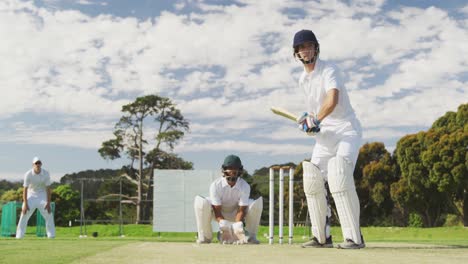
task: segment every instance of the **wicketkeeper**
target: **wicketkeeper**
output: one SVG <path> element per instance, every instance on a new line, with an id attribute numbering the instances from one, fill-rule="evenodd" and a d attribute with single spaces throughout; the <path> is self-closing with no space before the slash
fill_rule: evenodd
<path id="1" fill-rule="evenodd" d="M 330 232 L 329 218 L 332 214 L 327 201 L 326 183 L 331 193 L 336 205 L 344 239 L 345 240 L 336 247 L 346 249 L 357 249 L 365 247 L 360 230 L 360 206 L 354 183 L 353 173 L 362 139 L 361 125 L 356 117 L 343 83 L 339 77 L 337 69 L 333 65 L 319 59 L 319 44 L 314 33 L 309 30 L 301 30 L 295 34 L 293 42 L 294 57 L 302 62 L 304 69 L 299 81 L 299 87 L 303 92 L 307 107 L 307 111 L 298 121 L 301 130 L 315 137 L 316 142 L 310 162 L 303 162 L 303 176 L 304 190 L 307 200 L 312 226 L 313 239 L 303 244 L 303 247 L 333 247 L 332 239 Z"/>
<path id="2" fill-rule="evenodd" d="M 243 167 L 240 158 L 234 155 L 230 155 L 225 158 L 222 167 L 222 176 L 210 184 L 210 197 L 206 198 L 199 196 L 195 196 L 194 207 L 198 232 L 198 236 L 197 243 L 211 243 L 213 237 L 211 224 L 212 220 L 216 220 L 219 226 L 218 241 L 224 244 L 258 244 L 259 242 L 256 237 L 263 207 L 263 201 L 261 197 L 256 200 L 249 199 L 250 191 L 250 187 L 248 183 L 240 177 L 243 172 Z"/>

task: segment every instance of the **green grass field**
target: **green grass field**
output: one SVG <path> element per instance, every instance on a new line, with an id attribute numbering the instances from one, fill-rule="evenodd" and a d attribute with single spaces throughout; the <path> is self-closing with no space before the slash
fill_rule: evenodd
<path id="1" fill-rule="evenodd" d="M 195 233 L 153 233 L 151 225 L 125 225 L 123 230 L 125 237 L 119 237 L 119 225 L 92 225 L 87 227 L 88 238 L 79 238 L 80 227 L 62 228 L 58 226 L 56 239 L 36 238 L 34 228 L 29 228 L 25 239 L 0 238 L 0 263 L 107 263 L 109 259 L 114 263 L 205 263 L 212 258 L 205 259 L 206 251 L 214 251 L 225 252 L 228 256 L 234 246 L 223 246 L 216 243 L 209 245 L 195 245 Z M 274 264 L 277 259 L 293 253 L 292 258 L 287 260 L 288 264 L 295 263 L 301 263 L 302 258 L 307 259 L 311 252 L 315 252 L 314 256 L 318 258 L 332 255 L 337 258 L 342 258 L 342 262 L 347 263 L 351 260 L 360 261 L 359 256 L 370 254 L 375 258 L 375 263 L 384 263 L 382 256 L 397 257 L 408 254 L 407 260 L 411 260 L 413 256 L 420 256 L 412 263 L 432 263 L 422 261 L 427 254 L 429 260 L 435 260 L 439 257 L 452 260 L 446 263 L 462 263 L 468 260 L 468 228 L 460 227 L 428 228 L 365 227 L 361 230 L 368 246 L 358 254 L 347 251 L 332 249 L 303 249 L 298 246 L 308 236 L 307 229 L 301 227 L 295 228 L 294 245 L 268 245 L 267 238 L 261 235 L 268 233 L 268 227 L 261 227 L 259 232 L 260 246 L 241 246 L 255 261 L 251 263 L 263 263 L 270 260 L 266 257 L 257 256 L 261 247 L 260 252 L 268 253 Z M 332 227 L 332 234 L 335 242 L 342 240 L 340 227 Z M 92 232 L 98 232 L 98 238 L 91 237 Z M 190 262 L 185 262 L 186 257 L 191 258 Z M 287 235 L 287 227 L 283 233 Z M 229 258 L 224 261 L 229 262 Z"/>

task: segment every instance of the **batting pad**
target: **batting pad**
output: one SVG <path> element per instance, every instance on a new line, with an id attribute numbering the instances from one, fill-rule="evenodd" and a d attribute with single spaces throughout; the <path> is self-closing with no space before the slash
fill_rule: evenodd
<path id="1" fill-rule="evenodd" d="M 353 173 L 354 169 L 354 165 L 342 157 L 338 156 L 330 159 L 328 163 L 328 181 L 329 187 L 335 202 L 342 230 L 344 240 L 351 239 L 357 244 L 361 244 L 360 223 L 359 225 L 360 211 L 360 206 L 354 183 Z"/>
<path id="2" fill-rule="evenodd" d="M 252 201 L 249 205 L 247 213 L 245 217 L 245 228 L 247 231 L 250 237 L 252 237 L 256 238 L 256 234 L 257 234 L 263 208 L 263 200 L 261 196 L 257 199 Z"/>
<path id="3" fill-rule="evenodd" d="M 326 233 L 327 205 L 325 183 L 321 173 L 318 167 L 313 164 L 309 162 L 304 161 L 302 164 L 303 168 L 303 183 L 305 195 L 306 195 L 309 212 L 310 217 L 312 225 L 312 232 L 319 242 L 323 244 L 326 242 Z"/>
<path id="4" fill-rule="evenodd" d="M 204 198 L 200 196 L 196 196 L 194 200 L 194 207 L 196 222 L 197 222 L 198 238 L 200 240 L 212 240 L 212 225 L 211 227 L 212 212 L 211 203 Z"/>

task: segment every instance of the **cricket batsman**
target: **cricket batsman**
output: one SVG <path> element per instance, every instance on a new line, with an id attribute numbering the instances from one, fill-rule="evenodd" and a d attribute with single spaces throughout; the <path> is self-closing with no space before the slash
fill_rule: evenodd
<path id="1" fill-rule="evenodd" d="M 302 63 L 304 70 L 299 80 L 299 88 L 303 91 L 306 104 L 306 112 L 298 121 L 301 130 L 315 137 L 316 141 L 310 162 L 303 161 L 303 183 L 312 225 L 313 239 L 303 244 L 302 247 L 324 248 L 333 247 L 329 221 L 331 212 L 327 199 L 327 184 L 335 202 L 337 211 L 343 234 L 344 242 L 337 245 L 337 248 L 346 249 L 357 249 L 364 248 L 365 244 L 360 229 L 360 206 L 354 183 L 353 173 L 356 163 L 362 139 L 361 126 L 350 103 L 349 97 L 343 83 L 339 77 L 337 69 L 329 63 L 319 59 L 320 47 L 315 35 L 311 30 L 301 30 L 295 34 L 293 41 L 294 57 Z"/>
<path id="2" fill-rule="evenodd" d="M 201 244 L 206 243 L 211 243 L 213 237 L 211 224 L 212 220 L 216 220 L 219 226 L 218 241 L 223 244 L 260 244 L 256 237 L 263 207 L 263 201 L 261 197 L 256 200 L 249 199 L 250 193 L 250 187 L 248 183 L 240 177 L 243 172 L 243 167 L 240 158 L 234 155 L 229 155 L 224 160 L 222 167 L 222 176 L 210 184 L 210 198 L 205 198 L 200 196 L 196 196 L 194 202 L 194 207 L 198 233 L 197 243 Z"/>

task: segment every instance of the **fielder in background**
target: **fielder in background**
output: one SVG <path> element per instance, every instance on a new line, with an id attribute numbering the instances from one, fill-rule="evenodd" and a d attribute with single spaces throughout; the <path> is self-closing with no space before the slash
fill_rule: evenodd
<path id="1" fill-rule="evenodd" d="M 213 219 L 217 221 L 219 225 L 218 241 L 223 244 L 260 244 L 256 237 L 263 207 L 263 201 L 261 197 L 256 200 L 249 199 L 250 193 L 250 187 L 248 183 L 240 177 L 244 171 L 240 158 L 234 155 L 230 155 L 225 158 L 222 167 L 222 176 L 210 184 L 210 197 L 206 198 L 199 196 L 195 196 L 194 207 L 198 232 L 198 236 L 197 243 L 211 243 L 213 235 L 211 223 Z"/>
<path id="2" fill-rule="evenodd" d="M 27 171 L 24 177 L 23 201 L 22 210 L 15 237 L 19 239 L 24 237 L 27 224 L 29 219 L 37 208 L 45 219 L 47 238 L 55 238 L 55 229 L 54 218 L 51 209 L 51 192 L 50 185 L 51 183 L 49 174 L 46 170 L 42 169 L 42 162 L 37 156 L 33 160 L 33 167 L 31 170 Z"/>
<path id="3" fill-rule="evenodd" d="M 309 30 L 301 30 L 295 34 L 293 42 L 294 57 L 302 62 L 304 69 L 299 81 L 299 87 L 303 91 L 307 111 L 298 121 L 301 130 L 310 135 L 315 136 L 316 142 L 310 162 L 303 162 L 303 176 L 304 190 L 307 200 L 312 226 L 313 239 L 301 246 L 318 248 L 327 247 L 333 247 L 329 221 L 331 213 L 327 198 L 327 184 L 335 202 L 344 240 L 336 247 L 344 249 L 355 249 L 364 248 L 365 244 L 360 231 L 360 206 L 354 183 L 353 174 L 362 140 L 361 124 L 356 117 L 343 83 L 339 77 L 338 71 L 333 65 L 319 59 L 319 44 L 314 33 Z"/>

